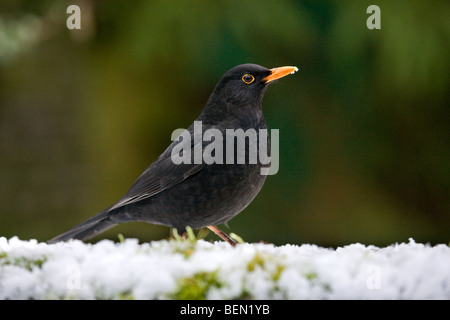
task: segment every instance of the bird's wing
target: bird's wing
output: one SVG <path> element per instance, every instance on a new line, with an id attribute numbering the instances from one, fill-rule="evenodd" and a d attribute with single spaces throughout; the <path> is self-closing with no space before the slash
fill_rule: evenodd
<path id="1" fill-rule="evenodd" d="M 177 165 L 172 160 L 171 156 L 173 147 L 181 141 L 175 140 L 164 152 L 161 156 L 156 159 L 141 175 L 134 183 L 126 194 L 116 203 L 107 210 L 110 211 L 126 205 L 146 199 L 181 182 L 201 170 L 206 165 L 202 162 L 201 164 L 186 164 L 182 163 Z M 191 154 L 193 154 L 194 146 L 194 140 L 192 137 L 191 142 Z M 192 134 L 192 127 L 187 130 Z"/>

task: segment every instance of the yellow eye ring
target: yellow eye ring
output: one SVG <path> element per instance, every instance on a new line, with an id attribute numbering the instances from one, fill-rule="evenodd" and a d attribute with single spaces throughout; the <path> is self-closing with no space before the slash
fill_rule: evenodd
<path id="1" fill-rule="evenodd" d="M 242 78 L 242 81 L 247 84 L 251 84 L 255 79 L 253 75 L 249 74 L 245 74 Z"/>

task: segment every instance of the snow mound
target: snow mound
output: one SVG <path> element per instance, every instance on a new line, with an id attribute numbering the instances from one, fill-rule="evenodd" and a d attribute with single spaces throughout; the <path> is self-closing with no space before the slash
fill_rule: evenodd
<path id="1" fill-rule="evenodd" d="M 294 245 L 275 246 L 270 244 L 240 244 L 233 248 L 226 243 L 220 242 L 164 240 L 141 244 L 135 239 L 127 239 L 120 243 L 105 240 L 92 245 L 77 241 L 49 245 L 35 240 L 24 241 L 15 237 L 8 239 L 0 236 L 0 299 L 450 299 L 450 248 L 446 245 L 432 246 L 416 243 L 411 238 L 408 243 L 397 244 L 382 248 L 353 244 L 334 250 L 306 244 L 300 246 Z"/>

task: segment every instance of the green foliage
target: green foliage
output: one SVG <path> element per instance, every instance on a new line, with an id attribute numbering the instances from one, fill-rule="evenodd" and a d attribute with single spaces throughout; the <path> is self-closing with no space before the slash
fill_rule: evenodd
<path id="1" fill-rule="evenodd" d="M 247 266 L 247 270 L 250 272 L 254 271 L 256 267 L 260 267 L 263 268 L 264 266 L 264 257 L 260 254 L 258 252 L 248 264 Z"/>
<path id="2" fill-rule="evenodd" d="M 197 240 L 197 239 L 192 228 L 188 226 L 187 228 L 186 226 L 187 239 L 192 242 L 196 242 Z"/>
<path id="3" fill-rule="evenodd" d="M 23 268 L 27 269 L 28 271 L 32 271 L 32 269 L 37 268 L 41 268 L 43 264 L 48 260 L 45 256 L 37 258 L 32 258 L 17 256 L 12 257 L 10 256 L 5 252 L 0 252 L 0 267 L 3 265 L 12 265 Z"/>
<path id="4" fill-rule="evenodd" d="M 264 255 L 258 252 L 257 252 L 247 265 L 247 272 L 253 272 L 259 268 L 263 270 L 268 271 L 271 275 L 269 280 L 273 283 L 274 291 L 278 291 L 277 281 L 279 280 L 282 273 L 285 269 L 285 266 L 279 263 L 276 257 L 269 255 Z"/>
<path id="5" fill-rule="evenodd" d="M 120 243 L 124 243 L 125 239 L 125 238 L 120 232 L 117 236 L 119 240 Z"/>
<path id="6" fill-rule="evenodd" d="M 127 292 L 120 293 L 118 297 L 118 300 L 135 300 L 134 296 L 133 296 L 132 292 L 126 291 Z"/>
<path id="7" fill-rule="evenodd" d="M 310 281 L 317 279 L 317 273 L 315 272 L 309 272 L 305 274 L 305 277 Z"/>
<path id="8" fill-rule="evenodd" d="M 197 241 L 197 239 L 193 230 L 191 227 L 187 226 L 186 228 L 186 232 L 182 235 L 180 236 L 177 229 L 175 228 L 171 229 L 172 233 L 173 239 L 175 242 L 175 246 L 176 250 L 175 251 L 183 254 L 185 258 L 187 258 L 195 252 L 195 248 Z"/>
<path id="9" fill-rule="evenodd" d="M 273 274 L 272 278 L 274 282 L 278 281 L 282 273 L 285 269 L 285 266 L 281 265 L 277 265 L 275 272 Z"/>
<path id="10" fill-rule="evenodd" d="M 220 288 L 222 284 L 217 278 L 217 270 L 212 272 L 199 272 L 190 277 L 183 278 L 178 281 L 178 287 L 177 289 L 171 298 L 181 300 L 203 300 L 207 298 L 208 291 L 212 288 Z"/>
<path id="11" fill-rule="evenodd" d="M 238 243 L 241 244 L 245 243 L 243 239 L 243 238 L 236 234 L 232 232 L 230 233 L 230 237 Z"/>

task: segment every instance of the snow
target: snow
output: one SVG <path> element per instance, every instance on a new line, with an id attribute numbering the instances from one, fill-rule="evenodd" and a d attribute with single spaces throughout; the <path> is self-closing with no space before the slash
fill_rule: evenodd
<path id="1" fill-rule="evenodd" d="M 240 244 L 233 248 L 225 242 L 188 241 L 164 240 L 141 244 L 135 239 L 127 239 L 119 244 L 106 239 L 95 244 L 86 244 L 77 240 L 49 245 L 32 240 L 8 239 L 0 236 L 0 299 L 179 299 L 183 298 L 200 299 L 427 299 L 450 299 L 450 248 L 443 244 L 433 246 L 417 243 L 411 239 L 406 243 L 395 244 L 382 248 L 357 244 L 331 249 L 306 244 L 302 245 Z"/>

